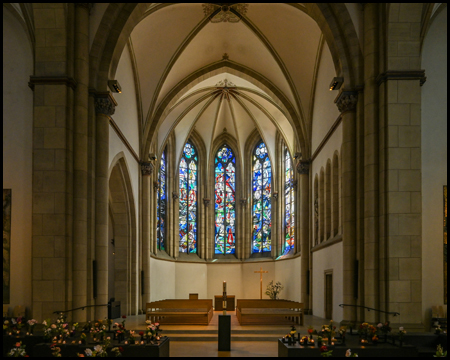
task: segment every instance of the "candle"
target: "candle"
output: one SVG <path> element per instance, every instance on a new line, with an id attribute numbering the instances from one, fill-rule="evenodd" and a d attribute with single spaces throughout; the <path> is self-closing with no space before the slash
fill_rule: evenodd
<path id="1" fill-rule="evenodd" d="M 128 341 L 125 341 L 125 345 L 129 344 L 128 343 Z"/>
<path id="2" fill-rule="evenodd" d="M 26 334 L 28 337 L 29 333 L 29 332 L 27 332 Z"/>
<path id="3" fill-rule="evenodd" d="M 66 341 L 63 341 L 62 344 L 66 344 Z"/>
<path id="4" fill-rule="evenodd" d="M 224 281 L 223 284 L 223 292 L 226 293 L 226 281 Z"/>
<path id="5" fill-rule="evenodd" d="M 331 345 L 334 346 L 334 342 L 332 342 Z"/>
<path id="6" fill-rule="evenodd" d="M 311 343 L 314 344 L 314 339 L 313 340 L 312 338 Z"/>
<path id="7" fill-rule="evenodd" d="M 79 344 L 81 345 L 82 343 L 81 339 L 78 343 Z"/>
<path id="8" fill-rule="evenodd" d="M 141 341 L 141 345 L 145 344 L 144 343 L 144 341 Z"/>

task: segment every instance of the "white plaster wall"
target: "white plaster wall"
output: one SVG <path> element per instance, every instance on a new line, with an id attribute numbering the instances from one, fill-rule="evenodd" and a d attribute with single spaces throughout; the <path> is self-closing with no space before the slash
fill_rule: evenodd
<path id="1" fill-rule="evenodd" d="M 300 301 L 300 258 L 272 262 L 254 263 L 212 263 L 204 264 L 173 262 L 151 258 L 151 301 L 174 298 L 187 299 L 190 293 L 198 293 L 200 298 L 213 299 L 215 295 L 222 295 L 223 281 L 227 281 L 227 293 L 237 298 L 258 299 L 260 291 L 260 275 L 254 272 L 262 268 L 270 273 L 263 274 L 263 298 L 269 298 L 265 293 L 266 287 L 271 280 L 279 281 L 284 285 L 284 289 L 280 294 L 280 298 L 296 301 Z"/>
<path id="2" fill-rule="evenodd" d="M 337 107 L 334 102 L 335 99 L 338 94 L 338 91 L 330 91 L 329 86 L 332 80 L 336 75 L 333 61 L 327 44 L 324 44 L 322 55 L 320 60 L 316 83 L 315 95 L 312 118 L 312 152 L 313 154 L 340 114 Z"/>
<path id="3" fill-rule="evenodd" d="M 135 152 L 139 155 L 139 130 L 137 105 L 133 71 L 132 68 L 132 61 L 127 45 L 123 51 L 116 73 L 115 78 L 120 84 L 122 89 L 122 93 L 114 93 L 114 97 L 118 103 L 113 116 L 114 120 Z"/>
<path id="4" fill-rule="evenodd" d="M 447 7 L 445 6 L 432 23 L 423 44 L 422 55 L 422 67 L 426 72 L 427 80 L 422 89 L 422 238 L 423 304 L 422 302 L 425 324 L 430 326 L 430 310 L 432 305 L 442 305 L 444 301 L 443 253 L 443 186 L 447 184 L 447 83 Z"/>
<path id="5" fill-rule="evenodd" d="M 151 285 L 150 294 L 150 301 L 156 301 L 166 299 L 175 299 L 176 264 L 175 262 L 169 261 L 160 260 L 152 258 L 150 260 L 150 281 Z"/>
<path id="6" fill-rule="evenodd" d="M 199 299 L 207 299 L 207 280 L 208 278 L 207 265 L 205 264 L 175 263 L 176 274 L 175 283 L 175 299 L 188 299 L 190 293 L 196 293 L 199 295 Z"/>
<path id="7" fill-rule="evenodd" d="M 313 315 L 325 318 L 325 271 L 329 270 L 333 270 L 333 309 L 332 320 L 339 322 L 343 320 L 343 309 L 338 306 L 343 303 L 343 288 L 342 284 L 343 278 L 342 273 L 343 275 L 343 249 L 342 242 L 336 244 L 313 253 L 312 258 L 313 262 L 312 281 L 313 288 L 312 293 L 312 301 Z"/>
<path id="8" fill-rule="evenodd" d="M 28 86 L 29 76 L 33 74 L 33 56 L 28 38 L 23 28 L 12 14 L 3 6 L 3 189 L 12 189 L 11 240 L 11 293 L 10 304 L 12 308 L 18 305 L 24 305 L 29 309 L 31 305 L 31 277 L 32 262 L 31 258 L 32 214 L 32 154 L 33 92 Z"/>

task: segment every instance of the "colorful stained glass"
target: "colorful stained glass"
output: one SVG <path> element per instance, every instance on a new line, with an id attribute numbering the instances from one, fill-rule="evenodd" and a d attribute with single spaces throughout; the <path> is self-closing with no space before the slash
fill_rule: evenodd
<path id="1" fill-rule="evenodd" d="M 157 248 L 160 250 L 165 250 L 165 233 L 166 211 L 167 198 L 166 183 L 166 156 L 164 151 L 161 156 L 160 167 L 158 176 L 158 180 L 159 188 L 158 186 L 157 207 Z"/>
<path id="2" fill-rule="evenodd" d="M 256 146 L 253 155 L 253 175 L 252 179 L 253 193 L 253 242 L 252 249 L 253 253 L 264 252 L 271 252 L 271 191 L 272 179 L 271 164 L 266 145 L 262 142 Z"/>
<path id="3" fill-rule="evenodd" d="M 294 249 L 295 237 L 295 203 L 294 199 L 293 178 L 293 169 L 290 154 L 288 149 L 286 149 L 285 154 L 285 220 L 285 237 L 284 254 L 286 254 L 290 251 Z"/>
<path id="4" fill-rule="evenodd" d="M 223 145 L 216 154 L 215 161 L 215 254 L 235 254 L 235 200 L 236 158 L 232 151 L 227 145 Z"/>
<path id="5" fill-rule="evenodd" d="M 198 160 L 197 152 L 192 144 L 187 142 L 184 148 L 182 158 L 180 162 L 179 173 L 179 188 L 180 192 L 179 201 L 179 232 L 180 240 L 179 251 L 185 253 L 196 253 L 197 249 L 197 205 L 198 184 L 197 180 Z"/>

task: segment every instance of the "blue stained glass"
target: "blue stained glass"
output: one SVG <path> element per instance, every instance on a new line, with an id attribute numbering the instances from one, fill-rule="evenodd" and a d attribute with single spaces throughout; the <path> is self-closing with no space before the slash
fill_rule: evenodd
<path id="1" fill-rule="evenodd" d="M 161 156 L 160 167 L 158 177 L 158 185 L 159 183 L 157 198 L 157 248 L 160 250 L 165 250 L 165 232 L 166 210 L 167 199 L 166 190 L 166 156 L 164 151 Z"/>
<path id="2" fill-rule="evenodd" d="M 179 168 L 179 188 L 180 192 L 179 201 L 179 234 L 180 238 L 179 251 L 186 253 L 196 253 L 197 249 L 197 206 L 198 185 L 197 180 L 198 160 L 196 151 L 193 145 L 188 142 L 185 145 Z"/>
<path id="3" fill-rule="evenodd" d="M 215 161 L 215 249 L 216 254 L 235 254 L 235 222 L 236 218 L 235 213 L 235 175 L 236 177 L 235 164 L 236 160 L 232 151 L 227 145 L 223 145 L 216 154 Z"/>
<path id="4" fill-rule="evenodd" d="M 286 149 L 285 154 L 285 220 L 285 235 L 284 254 L 286 254 L 290 251 L 294 249 L 295 239 L 295 204 L 294 200 L 293 177 L 293 169 L 290 154 L 288 149 Z"/>
<path id="5" fill-rule="evenodd" d="M 253 154 L 253 175 L 252 179 L 253 197 L 253 206 L 252 210 L 253 224 L 253 236 L 252 251 L 253 253 L 262 252 L 271 252 L 271 194 L 272 176 L 270 159 L 269 158 L 267 148 L 263 142 L 260 142 L 256 147 Z"/>

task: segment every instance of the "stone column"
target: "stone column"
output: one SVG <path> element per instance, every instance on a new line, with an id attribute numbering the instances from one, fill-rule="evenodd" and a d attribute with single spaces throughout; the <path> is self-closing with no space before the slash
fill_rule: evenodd
<path id="1" fill-rule="evenodd" d="M 95 258 L 97 265 L 96 273 L 97 287 L 96 306 L 108 303 L 108 198 L 109 188 L 108 184 L 109 158 L 109 125 L 110 117 L 114 112 L 117 104 L 110 93 L 101 93 L 96 96 L 95 102 L 96 118 L 96 180 L 95 233 Z M 95 313 L 96 319 L 104 319 L 107 315 L 107 307 L 97 307 Z"/>
<path id="2" fill-rule="evenodd" d="M 342 215 L 343 229 L 343 304 L 356 305 L 355 280 L 356 248 L 356 212 L 357 208 L 356 177 L 356 116 L 357 92 L 349 91 L 343 91 L 335 100 L 342 117 L 343 134 L 342 155 L 342 174 L 343 184 L 342 193 L 343 211 Z M 344 308 L 343 320 L 347 321 L 356 321 L 356 308 L 348 306 Z"/>
<path id="3" fill-rule="evenodd" d="M 75 90 L 74 109 L 74 163 L 73 168 L 74 176 L 73 189 L 74 197 L 73 204 L 74 208 L 73 219 L 73 307 L 78 308 L 87 305 L 87 236 L 87 228 L 88 166 L 88 93 L 89 71 L 89 13 L 88 4 L 82 3 L 75 6 L 75 34 L 74 77 L 77 82 L 77 86 Z M 82 322 L 86 321 L 86 312 L 80 310 L 73 313 L 73 320 L 76 322 Z"/>
<path id="4" fill-rule="evenodd" d="M 301 301 L 304 305 L 305 312 L 310 309 L 309 296 L 309 278 L 310 256 L 309 218 L 309 194 L 310 182 L 309 175 L 310 161 L 299 161 L 297 165 L 298 177 L 297 194 L 296 198 L 299 203 L 298 210 L 299 208 L 299 221 L 295 221 L 299 224 L 300 232 L 296 232 L 296 242 L 300 241 L 301 261 Z"/>
<path id="5" fill-rule="evenodd" d="M 364 305 L 373 308 L 379 309 L 379 276 L 379 194 L 379 116 L 378 112 L 379 92 L 376 80 L 379 70 L 379 43 L 378 39 L 379 29 L 379 5 L 375 3 L 367 3 L 364 8 L 364 128 Z M 375 312 L 366 312 L 364 320 L 371 322 L 379 322 L 379 314 Z"/>
<path id="6" fill-rule="evenodd" d="M 141 162 L 142 186 L 142 269 L 144 272 L 144 281 L 142 282 L 144 287 L 141 291 L 143 295 L 142 303 L 144 307 L 146 303 L 150 302 L 150 252 L 151 230 L 150 222 L 151 220 L 150 214 L 151 198 L 151 193 L 153 190 L 153 185 L 151 181 L 154 168 L 150 162 Z"/>

